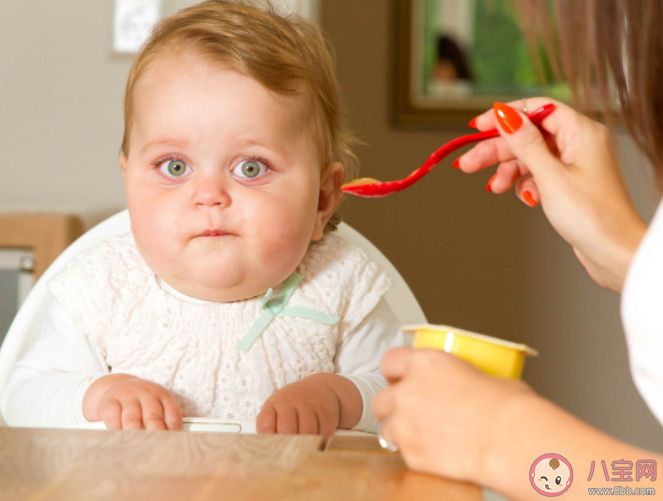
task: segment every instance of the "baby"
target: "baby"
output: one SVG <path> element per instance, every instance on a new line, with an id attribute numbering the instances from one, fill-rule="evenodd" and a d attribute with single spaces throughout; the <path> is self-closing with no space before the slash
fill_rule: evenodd
<path id="1" fill-rule="evenodd" d="M 63 426 L 103 420 L 109 429 L 181 429 L 183 416 L 239 420 L 256 419 L 258 432 L 330 434 L 337 428 L 374 431 L 378 425 L 370 410 L 372 396 L 387 384 L 379 372 L 380 357 L 387 349 L 405 344 L 398 322 L 383 298 L 392 281 L 358 248 L 334 233 L 345 170 L 357 161 L 350 149 L 352 137 L 345 127 L 332 57 L 318 28 L 298 17 L 282 17 L 267 5 L 260 8 L 247 1 L 206 1 L 162 21 L 135 60 L 128 79 L 125 100 L 125 130 L 120 159 L 131 222 L 131 233 L 112 238 L 77 257 L 47 284 L 55 299 L 45 316 L 40 339 L 15 367 L 0 404 L 8 425 Z"/>

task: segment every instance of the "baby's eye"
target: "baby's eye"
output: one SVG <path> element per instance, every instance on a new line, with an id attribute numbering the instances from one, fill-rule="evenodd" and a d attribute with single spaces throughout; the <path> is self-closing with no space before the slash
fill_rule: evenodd
<path id="1" fill-rule="evenodd" d="M 254 179 L 263 175 L 267 172 L 268 168 L 260 162 L 256 161 L 242 161 L 233 169 L 232 173 L 234 176 L 246 179 Z"/>
<path id="2" fill-rule="evenodd" d="M 555 483 L 558 485 L 560 485 L 562 481 L 561 476 L 558 476 L 557 478 L 556 476 Z"/>
<path id="3" fill-rule="evenodd" d="M 186 163 L 180 160 L 167 160 L 160 165 L 159 169 L 165 176 L 177 178 L 178 177 L 182 177 L 189 169 Z"/>

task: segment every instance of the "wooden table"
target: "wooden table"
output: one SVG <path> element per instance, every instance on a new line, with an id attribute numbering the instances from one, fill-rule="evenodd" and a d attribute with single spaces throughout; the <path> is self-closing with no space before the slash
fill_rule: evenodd
<path id="1" fill-rule="evenodd" d="M 473 501 L 482 499 L 481 490 L 475 486 L 408 471 L 399 455 L 386 453 L 380 449 L 372 437 L 334 437 L 326 448 L 322 438 L 313 436 L 239 435 L 194 432 L 41 430 L 0 428 L 0 500 L 64 500 L 68 501 L 85 500 L 159 501 L 176 500 L 198 501 L 209 500 L 417 500 L 421 499 Z"/>

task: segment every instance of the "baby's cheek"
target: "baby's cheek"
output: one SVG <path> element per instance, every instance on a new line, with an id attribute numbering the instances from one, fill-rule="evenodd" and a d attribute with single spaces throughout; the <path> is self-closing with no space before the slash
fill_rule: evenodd
<path id="1" fill-rule="evenodd" d="M 254 226 L 253 231 L 257 241 L 261 241 L 261 253 L 266 260 L 278 259 L 280 254 L 282 260 L 288 256 L 302 257 L 309 244 L 315 215 L 310 214 L 309 207 L 302 203 L 290 203 L 286 200 L 273 200 L 271 205 L 253 216 L 250 220 Z"/>
<path id="2" fill-rule="evenodd" d="M 173 208 L 163 207 L 157 204 L 141 203 L 131 212 L 132 230 L 144 258 L 151 267 L 172 266 L 181 256 L 183 227 L 185 223 L 184 218 L 179 216 Z"/>
<path id="3" fill-rule="evenodd" d="M 281 269 L 284 273 L 288 274 L 294 270 L 301 260 L 306 252 L 309 240 L 303 233 L 296 228 L 281 224 L 276 223 L 270 232 L 269 239 L 261 247 L 261 254 L 262 260 L 268 267 L 275 269 Z"/>

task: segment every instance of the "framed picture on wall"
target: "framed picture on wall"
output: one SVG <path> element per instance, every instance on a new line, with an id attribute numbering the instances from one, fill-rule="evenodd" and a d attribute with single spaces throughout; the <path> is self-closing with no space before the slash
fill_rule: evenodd
<path id="1" fill-rule="evenodd" d="M 541 70 L 537 69 L 510 0 L 395 0 L 397 41 L 396 46 L 396 120 L 399 125 L 440 126 L 466 124 L 470 118 L 488 109 L 497 101 L 506 102 L 537 95 L 549 95 L 559 99 L 568 99 L 569 93 L 568 86 L 554 84 L 550 68 L 544 63 Z"/>

